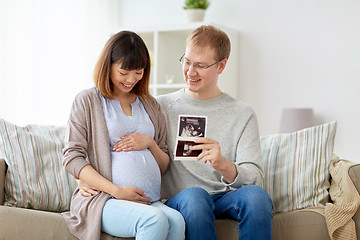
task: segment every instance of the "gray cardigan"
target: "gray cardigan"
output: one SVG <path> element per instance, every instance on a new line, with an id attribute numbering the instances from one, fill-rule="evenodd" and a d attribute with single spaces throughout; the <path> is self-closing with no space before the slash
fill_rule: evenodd
<path id="1" fill-rule="evenodd" d="M 67 127 L 64 150 L 63 148 L 63 164 L 68 172 L 77 179 L 82 168 L 89 164 L 103 176 L 111 181 L 111 163 L 109 141 L 107 128 L 100 99 L 96 88 L 92 88 L 80 92 L 76 97 L 73 103 Z M 103 207 L 109 196 L 109 194 L 102 192 L 96 196 L 88 197 L 84 197 L 77 188 L 74 192 L 71 200 L 70 211 L 63 213 L 65 219 L 71 233 L 80 239 L 100 239 L 101 229 L 101 217 Z M 160 106 L 154 98 L 144 100 L 140 98 L 148 114 L 154 125 L 155 131 L 154 140 L 163 151 L 167 153 L 166 136 L 166 124 L 165 119 L 160 109 Z"/>

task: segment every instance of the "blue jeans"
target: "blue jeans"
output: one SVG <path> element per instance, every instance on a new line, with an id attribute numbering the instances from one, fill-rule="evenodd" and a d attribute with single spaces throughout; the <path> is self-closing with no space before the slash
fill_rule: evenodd
<path id="1" fill-rule="evenodd" d="M 166 205 L 179 211 L 184 217 L 186 225 L 185 235 L 187 240 L 196 240 L 201 239 L 212 240 L 216 240 L 216 232 L 214 224 L 215 218 L 224 218 L 233 219 L 239 222 L 238 226 L 239 232 L 239 239 L 264 240 L 272 238 L 272 200 L 264 189 L 255 185 L 247 185 L 231 192 L 211 195 L 203 189 L 198 187 L 193 187 L 186 189 L 172 197 L 166 203 Z"/>
<path id="2" fill-rule="evenodd" d="M 150 205 L 143 204 L 129 201 L 110 198 L 105 204 L 102 213 L 102 231 L 111 235 L 118 237 L 136 237 L 137 240 L 184 240 L 185 224 L 184 219 L 178 211 L 168 207 L 160 201 L 155 202 Z"/>

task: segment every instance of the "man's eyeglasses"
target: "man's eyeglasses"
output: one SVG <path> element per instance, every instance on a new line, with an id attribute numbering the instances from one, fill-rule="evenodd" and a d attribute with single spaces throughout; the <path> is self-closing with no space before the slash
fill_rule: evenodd
<path id="1" fill-rule="evenodd" d="M 202 64 L 194 63 L 193 63 L 189 61 L 184 57 L 185 55 L 184 53 L 181 58 L 179 60 L 182 65 L 188 67 L 193 66 L 195 69 L 200 70 L 204 70 L 209 68 L 213 66 L 223 60 L 224 59 L 221 59 L 218 61 L 210 65 L 206 66 Z"/>

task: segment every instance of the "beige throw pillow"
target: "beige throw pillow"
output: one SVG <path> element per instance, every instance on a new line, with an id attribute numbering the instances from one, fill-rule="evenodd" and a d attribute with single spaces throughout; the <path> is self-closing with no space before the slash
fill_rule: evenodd
<path id="1" fill-rule="evenodd" d="M 261 145 L 263 158 L 264 174 L 265 172 L 263 186 L 273 200 L 275 213 L 289 211 L 314 206 L 321 206 L 328 202 L 329 198 L 328 190 L 330 186 L 329 179 L 329 165 L 333 151 L 336 128 L 336 121 L 301 130 L 296 132 L 285 134 L 278 134 L 261 137 Z"/>
<path id="2" fill-rule="evenodd" d="M 66 173 L 62 165 L 62 151 L 65 132 L 65 127 L 31 125 L 19 127 L 0 118 L 0 157 L 4 159 L 8 167 L 5 182 L 5 201 L 4 205 L 50 211 L 61 212 L 69 209 L 71 196 L 76 186 L 74 178 L 70 175 Z"/>

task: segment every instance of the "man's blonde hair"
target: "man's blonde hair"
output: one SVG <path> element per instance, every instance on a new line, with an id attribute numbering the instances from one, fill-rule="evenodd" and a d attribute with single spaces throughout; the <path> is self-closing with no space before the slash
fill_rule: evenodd
<path id="1" fill-rule="evenodd" d="M 213 26 L 209 25 L 202 25 L 194 30 L 188 37 L 186 43 L 187 47 L 191 44 L 198 47 L 204 47 L 208 46 L 214 49 L 216 56 L 217 60 L 228 59 L 230 55 L 231 45 L 229 38 L 225 32 Z"/>

